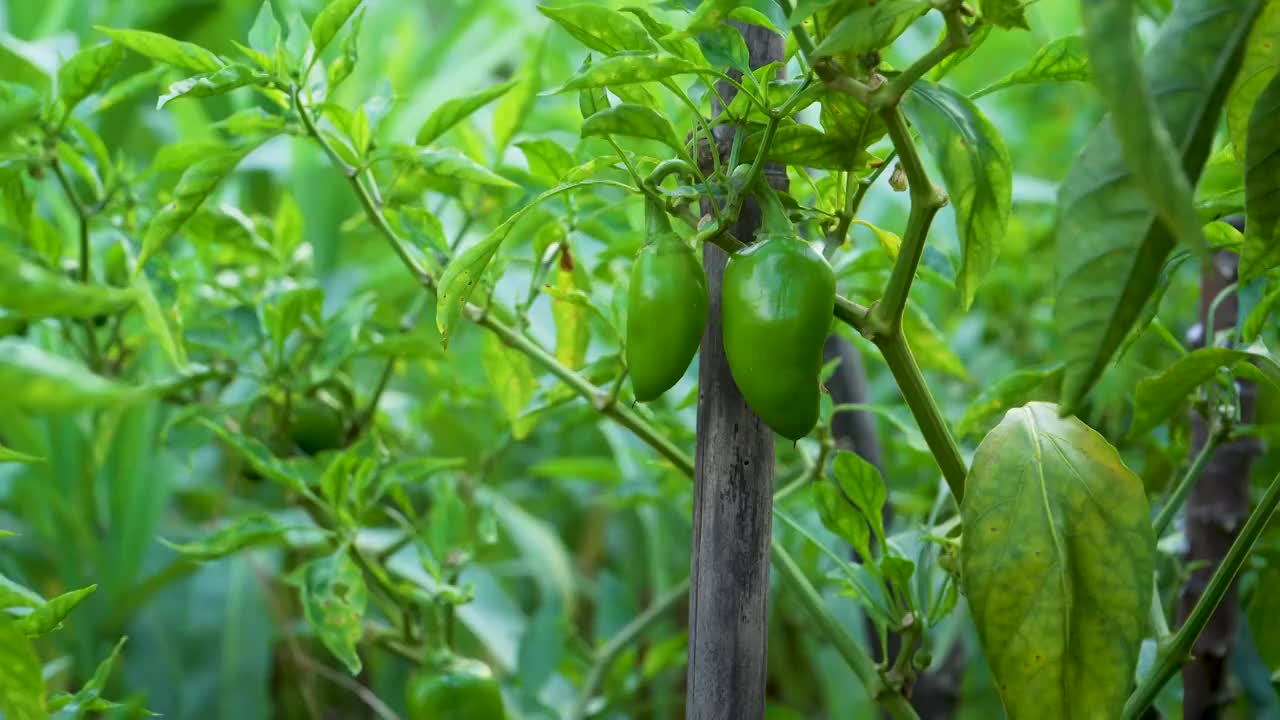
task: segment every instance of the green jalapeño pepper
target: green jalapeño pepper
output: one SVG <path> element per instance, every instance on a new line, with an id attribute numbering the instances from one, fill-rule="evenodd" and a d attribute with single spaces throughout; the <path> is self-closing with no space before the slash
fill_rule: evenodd
<path id="1" fill-rule="evenodd" d="M 435 668 L 427 668 L 412 676 L 406 689 L 410 720 L 502 720 L 506 716 L 500 686 L 487 665 L 480 661 L 454 657 Z"/>
<path id="2" fill-rule="evenodd" d="M 657 399 L 683 376 L 698 348 L 705 326 L 708 302 L 708 295 L 704 271 L 690 246 L 672 231 L 665 210 L 649 199 L 646 206 L 647 243 L 640 251 L 632 267 L 628 298 L 626 359 L 637 400 L 645 402 Z"/>
<path id="3" fill-rule="evenodd" d="M 797 236 L 773 190 L 766 188 L 762 199 L 764 222 L 755 242 L 731 256 L 725 268 L 723 288 L 723 340 L 729 367 L 740 392 L 756 414 L 775 432 L 793 441 L 805 436 L 818 421 L 820 392 L 819 381 L 824 345 L 832 321 L 835 293 L 834 273 L 824 257 Z"/>

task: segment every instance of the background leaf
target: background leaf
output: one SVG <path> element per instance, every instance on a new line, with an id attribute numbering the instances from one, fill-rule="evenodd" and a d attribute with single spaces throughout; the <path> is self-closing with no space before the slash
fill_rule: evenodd
<path id="1" fill-rule="evenodd" d="M 1244 243 L 1241 253 L 1239 273 L 1241 282 L 1247 282 L 1280 264 L 1280 75 L 1275 75 L 1259 96 L 1250 117 L 1245 163 L 1246 211 Z"/>

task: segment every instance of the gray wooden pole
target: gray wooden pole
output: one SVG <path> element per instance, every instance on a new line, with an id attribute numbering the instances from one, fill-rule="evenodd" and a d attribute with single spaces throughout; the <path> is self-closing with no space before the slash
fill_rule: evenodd
<path id="1" fill-rule="evenodd" d="M 721 293 L 726 253 L 708 242 L 702 251 L 710 298 L 707 324 L 700 353 L 689 625 L 689 652 L 686 717 L 698 720 L 761 720 L 764 714 L 767 667 L 767 614 L 775 435 L 747 406 L 730 373 L 721 338 Z M 752 68 L 783 59 L 783 38 L 762 28 L 734 23 L 747 43 Z M 761 224 L 759 206 L 747 201 L 732 232 L 739 240 L 750 241 Z M 716 127 L 716 153 L 730 146 L 735 127 Z M 786 189 L 785 168 L 766 168 L 766 176 L 775 188 Z M 726 101 L 732 99 L 733 87 L 721 82 L 719 90 Z"/>

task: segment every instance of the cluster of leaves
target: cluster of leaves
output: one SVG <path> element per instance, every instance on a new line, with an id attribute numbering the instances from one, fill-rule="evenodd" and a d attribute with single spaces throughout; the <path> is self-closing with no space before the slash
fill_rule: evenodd
<path id="1" fill-rule="evenodd" d="M 578 581 L 564 541 L 490 481 L 504 473 L 604 483 L 611 503 L 640 506 L 643 523 L 688 501 L 691 384 L 651 407 L 632 407 L 621 350 L 627 263 L 639 245 L 639 197 L 659 199 L 695 241 L 725 245 L 748 184 L 770 162 L 787 168 L 791 218 L 834 264 L 841 294 L 871 305 L 904 273 L 900 346 L 869 311 L 857 329 L 882 349 L 894 377 L 918 364 L 967 397 L 948 411 L 962 437 L 984 435 L 955 513 L 933 467 L 960 453 L 925 385 L 901 384 L 915 423 L 891 400 L 860 406 L 826 404 L 815 436 L 779 453 L 781 535 L 873 620 L 886 654 L 890 632 L 908 640 L 868 681 L 895 695 L 951 649 L 964 614 L 952 612 L 962 590 L 1008 713 L 1115 716 L 1126 701 L 1144 639 L 1157 560 L 1146 489 L 1115 450 L 1179 456 L 1186 444 L 1180 412 L 1190 401 L 1239 432 L 1275 433 L 1276 420 L 1240 428 L 1236 379 L 1280 389 L 1280 367 L 1268 349 L 1280 296 L 1276 158 L 1280 14 L 1275 1 L 1182 2 L 1141 58 L 1132 3 L 1084 2 L 1085 35 L 1054 38 L 1008 74 L 983 76 L 970 93 L 949 80 L 982 45 L 1028 25 L 1025 6 L 1008 0 L 932 4 L 919 0 L 690 3 L 689 12 L 587 4 L 540 7 L 555 29 L 590 51 L 580 65 L 556 69 L 543 41 L 522 73 L 438 103 L 406 132 L 389 96 L 353 96 L 367 11 L 361 0 L 331 0 L 308 21 L 264 1 L 244 42 L 222 52 L 155 32 L 109 27 L 50 73 L 22 53 L 0 45 L 0 334 L 1 405 L 19 411 L 0 425 L 1 451 L 31 496 L 61 509 L 22 521 L 41 538 L 56 537 L 76 513 L 111 530 L 112 542 L 96 548 L 92 525 L 72 537 L 61 563 L 112 568 L 104 626 L 118 629 L 165 584 L 214 562 L 237 561 L 288 586 L 287 609 L 270 609 L 295 658 L 292 617 L 352 675 L 418 665 L 441 646 L 484 656 L 503 671 L 522 715 L 593 711 L 632 700 L 642 684 L 678 670 L 684 637 L 675 629 L 644 658 L 622 646 L 681 598 L 679 585 L 599 649 L 577 639 Z M 1056 223 L 1055 351 L 975 388 L 973 361 L 958 349 L 937 306 L 967 311 L 1000 302 L 1001 263 L 1033 263 L 1040 248 L 1019 245 L 1015 153 L 976 100 L 1024 86 L 1092 79 L 1108 112 L 1060 185 Z M 0 710 L 14 719 L 113 708 L 100 696 L 120 645 L 76 693 L 48 695 L 27 637 L 51 632 L 92 587 L 48 600 L 5 580 L 8 684 L 0 689 Z M 1162 297 L 1206 247 L 1238 253 L 1240 324 L 1209 330 L 1207 347 L 1187 353 L 1160 321 Z M 141 98 L 165 111 L 249 97 L 195 138 L 164 145 L 142 170 L 105 138 L 100 118 Z M 889 490 L 879 470 L 852 453 L 833 452 L 832 419 L 853 410 L 880 414 L 915 467 Z M 346 201 L 296 196 L 268 173 L 265 193 L 233 193 L 280 147 L 306 146 L 312 167 L 332 174 Z M 1175 351 L 1123 390 L 1128 433 L 1098 434 L 1073 416 L 1109 418 L 1108 387 L 1153 341 Z M 169 493 L 148 493 L 157 476 L 199 469 L 206 481 L 173 491 L 184 520 L 155 547 Z M 754 67 L 741 31 L 727 21 L 787 35 L 787 59 Z M 939 199 L 914 146 L 919 138 L 945 190 L 954 243 L 925 242 Z M 872 187 L 909 192 L 911 211 L 901 234 L 870 212 Z M 945 27 L 935 49 L 894 67 L 896 43 L 942 16 Z M 515 557 L 534 569 L 509 593 L 484 561 Z M 882 517 L 895 492 L 925 501 L 911 505 L 897 533 Z M 339 253 L 308 240 L 329 219 L 349 238 Z M 611 452 L 586 454 L 569 434 L 589 422 Z M 566 108 L 551 132 L 527 128 L 537 104 Z M 1170 660 L 1172 644 L 1137 668 L 1144 688 Z M 361 270 L 353 282 L 316 279 L 346 263 Z M 393 670 L 378 690 L 401 702 Z M 1245 213 L 1244 234 L 1216 220 Z M 1063 687 L 1090 687 L 1087 697 L 1058 696 Z M 994 321 L 1020 322 L 1015 304 Z"/>

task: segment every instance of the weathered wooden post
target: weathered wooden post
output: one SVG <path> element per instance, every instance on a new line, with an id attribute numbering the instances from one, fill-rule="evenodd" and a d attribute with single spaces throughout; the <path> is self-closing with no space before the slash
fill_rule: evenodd
<path id="1" fill-rule="evenodd" d="M 689 627 L 689 654 L 686 717 L 693 719 L 756 720 L 763 718 L 767 669 L 767 620 L 774 457 L 774 434 L 747 406 L 730 373 L 721 338 L 721 288 L 727 255 L 719 248 L 707 242 L 702 254 L 710 296 L 709 315 L 700 355 Z M 762 28 L 734 23 L 746 40 L 752 69 L 783 59 L 784 38 Z M 758 204 L 747 201 L 732 232 L 739 240 L 750 241 L 761 224 Z M 716 152 L 726 157 L 737 127 L 716 127 Z M 766 167 L 766 177 L 776 189 L 787 189 L 784 167 Z M 722 82 L 718 89 L 727 102 L 733 97 L 734 87 Z M 714 114 L 723 110 L 713 103 Z"/>

